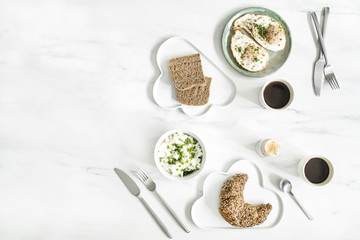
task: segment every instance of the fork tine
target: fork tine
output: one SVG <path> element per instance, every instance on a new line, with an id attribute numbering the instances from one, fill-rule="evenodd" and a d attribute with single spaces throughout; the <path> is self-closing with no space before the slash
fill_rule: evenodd
<path id="1" fill-rule="evenodd" d="M 334 83 L 332 79 L 330 79 L 329 82 L 331 86 L 331 87 L 334 91 L 336 89 L 336 85 Z"/>
<path id="2" fill-rule="evenodd" d="M 335 88 L 335 89 L 339 89 L 339 86 L 334 75 L 332 75 L 331 78 L 331 80 Z"/>
<path id="3" fill-rule="evenodd" d="M 149 178 L 148 177 L 146 173 L 140 168 L 137 166 L 133 164 L 132 163 L 132 167 L 135 174 L 136 172 L 138 176 L 141 177 L 142 180 L 145 181 Z"/>
<path id="4" fill-rule="evenodd" d="M 129 165 L 129 170 L 133 172 L 135 172 L 137 169 L 138 168 L 135 164 L 131 163 Z"/>
<path id="5" fill-rule="evenodd" d="M 334 90 L 337 89 L 336 83 L 335 82 L 332 76 L 329 77 L 329 78 L 332 84 Z"/>
<path id="6" fill-rule="evenodd" d="M 138 167 L 139 172 L 140 172 L 145 175 L 146 175 L 145 171 L 143 169 L 139 168 Z"/>
<path id="7" fill-rule="evenodd" d="M 145 180 L 137 171 L 133 171 L 134 174 L 135 172 L 135 174 L 141 181 L 145 181 Z"/>
<path id="8" fill-rule="evenodd" d="M 148 178 L 148 177 L 146 173 L 140 168 L 138 168 L 139 175 L 140 173 L 145 179 L 146 181 Z"/>
<path id="9" fill-rule="evenodd" d="M 143 178 L 138 172 L 138 167 L 135 165 L 131 163 L 129 167 L 131 172 L 135 174 L 141 181 L 145 181 L 145 179 L 143 179 Z"/>
<path id="10" fill-rule="evenodd" d="M 332 89 L 335 89 L 334 83 L 332 81 L 330 77 L 325 77 L 325 78 L 328 82 Z"/>
<path id="11" fill-rule="evenodd" d="M 333 77 L 335 85 L 336 83 L 337 89 L 340 89 L 340 87 L 336 78 L 335 75 Z"/>

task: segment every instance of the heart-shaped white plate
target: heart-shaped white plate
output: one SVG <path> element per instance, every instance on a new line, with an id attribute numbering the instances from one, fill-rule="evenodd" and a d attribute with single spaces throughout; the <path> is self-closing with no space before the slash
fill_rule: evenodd
<path id="1" fill-rule="evenodd" d="M 193 205 L 191 211 L 191 215 L 194 222 L 198 227 L 205 229 L 262 229 L 271 228 L 277 225 L 281 220 L 283 213 L 283 202 L 278 194 L 271 190 L 264 188 L 262 174 L 260 168 L 255 164 L 247 160 L 239 160 L 231 166 L 228 172 L 215 172 L 208 175 L 203 184 L 203 196 L 196 200 Z M 246 173 L 249 177 L 245 187 L 244 193 L 245 202 L 255 205 L 270 203 L 272 206 L 272 210 L 267 219 L 263 224 L 250 228 L 243 228 L 235 227 L 231 225 L 223 219 L 218 210 L 219 204 L 219 195 L 224 182 L 232 176 L 239 173 Z"/>
<path id="2" fill-rule="evenodd" d="M 153 94 L 155 102 L 160 106 L 166 109 L 176 109 L 181 108 L 184 113 L 190 116 L 200 116 L 204 114 L 214 106 L 226 106 L 233 102 L 236 96 L 236 87 L 232 79 L 215 64 L 201 51 L 189 41 L 181 37 L 172 37 L 164 42 L 159 48 L 157 54 L 157 64 L 160 70 L 160 75 L 156 80 L 153 89 Z M 169 61 L 173 58 L 194 54 L 199 53 L 201 57 L 204 75 L 212 78 L 210 90 L 210 96 L 208 104 L 201 106 L 190 106 L 179 103 L 176 98 L 176 89 L 172 81 L 169 70 Z"/>

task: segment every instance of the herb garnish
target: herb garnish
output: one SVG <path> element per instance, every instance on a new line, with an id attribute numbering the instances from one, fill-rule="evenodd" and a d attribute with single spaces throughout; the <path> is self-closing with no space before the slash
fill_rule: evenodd
<path id="1" fill-rule="evenodd" d="M 168 159 L 167 163 L 170 165 L 172 165 L 176 164 L 176 159 L 169 156 L 166 158 Z"/>
<path id="2" fill-rule="evenodd" d="M 167 171 L 172 175 L 181 177 L 190 174 L 195 171 L 199 169 L 203 157 L 201 154 L 201 149 L 196 139 L 190 136 L 186 136 L 184 137 L 182 136 L 177 139 L 173 139 L 176 140 L 168 143 L 164 146 L 167 150 L 164 152 L 171 155 L 166 156 L 160 160 L 162 164 L 166 164 L 168 167 Z"/>
<path id="3" fill-rule="evenodd" d="M 258 24 L 255 24 L 255 27 L 257 27 L 259 31 L 259 35 L 263 38 L 266 38 L 266 31 L 267 31 L 266 27 L 263 26 Z"/>
<path id="4" fill-rule="evenodd" d="M 191 140 L 188 138 L 186 138 L 184 142 L 185 145 L 191 144 Z"/>

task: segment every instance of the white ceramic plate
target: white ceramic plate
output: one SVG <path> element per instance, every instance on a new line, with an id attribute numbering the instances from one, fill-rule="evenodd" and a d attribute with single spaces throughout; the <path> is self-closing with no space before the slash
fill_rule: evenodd
<path id="1" fill-rule="evenodd" d="M 198 227 L 205 229 L 236 229 L 240 230 L 259 229 L 265 229 L 275 227 L 280 221 L 283 214 L 283 202 L 278 194 L 271 190 L 264 188 L 262 174 L 260 168 L 255 164 L 247 160 L 239 160 L 231 166 L 228 172 L 215 172 L 208 175 L 203 184 L 203 194 L 193 205 L 191 211 L 191 215 L 194 222 Z M 245 202 L 255 205 L 270 203 L 272 205 L 272 209 L 266 221 L 261 225 L 250 228 L 241 228 L 232 226 L 224 220 L 218 211 L 220 190 L 226 180 L 233 175 L 239 173 L 246 173 L 249 177 L 245 187 L 244 194 Z"/>
<path id="2" fill-rule="evenodd" d="M 204 114 L 214 106 L 226 106 L 233 102 L 236 96 L 236 87 L 232 79 L 215 64 L 201 51 L 189 41 L 181 37 L 172 37 L 163 43 L 158 50 L 157 55 L 157 63 L 161 73 L 154 83 L 153 94 L 155 102 L 160 106 L 166 109 L 181 109 L 186 114 L 190 116 L 200 116 Z M 210 96 L 208 104 L 201 106 L 189 106 L 179 103 L 176 99 L 176 89 L 172 81 L 169 70 L 169 62 L 172 58 L 194 54 L 196 53 L 200 53 L 204 74 L 205 76 L 212 77 L 212 81 L 210 89 Z"/>

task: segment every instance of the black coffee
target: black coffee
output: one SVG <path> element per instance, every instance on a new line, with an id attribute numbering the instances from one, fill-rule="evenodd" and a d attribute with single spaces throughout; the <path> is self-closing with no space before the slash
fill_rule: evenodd
<path id="1" fill-rule="evenodd" d="M 263 95 L 264 95 L 264 99 L 266 103 L 269 107 L 277 109 L 285 107 L 288 103 L 290 99 L 290 91 L 289 89 L 285 84 L 281 82 L 276 81 L 270 83 L 265 87 Z"/>
<path id="2" fill-rule="evenodd" d="M 309 160 L 305 166 L 305 175 L 308 180 L 313 183 L 321 183 L 325 181 L 328 178 L 329 174 L 329 167 L 327 163 L 322 159 L 320 158 L 313 158 Z"/>

